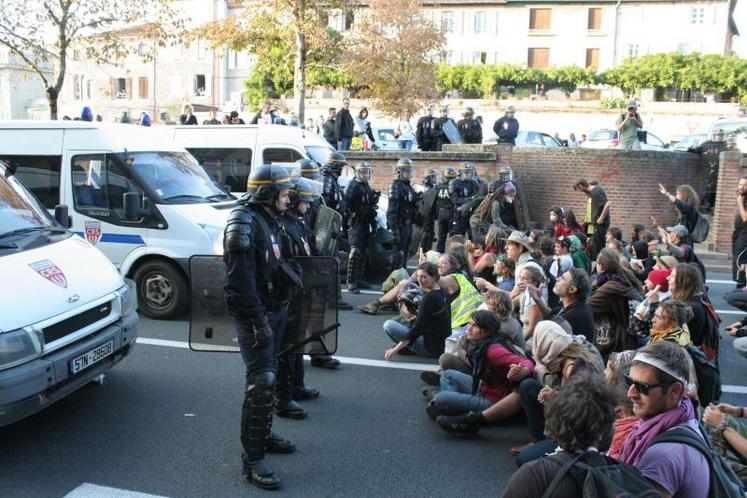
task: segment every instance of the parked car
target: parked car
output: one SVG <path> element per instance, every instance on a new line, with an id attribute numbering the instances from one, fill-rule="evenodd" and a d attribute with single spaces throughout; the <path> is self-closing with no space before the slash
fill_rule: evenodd
<path id="1" fill-rule="evenodd" d="M 722 119 L 715 122 L 709 129 L 709 138 L 711 138 L 716 131 L 719 130 L 723 131 L 726 139 L 733 137 L 735 141 L 737 148 L 744 152 L 747 152 L 747 118 L 733 118 L 729 119 Z"/>
<path id="2" fill-rule="evenodd" d="M 682 151 L 687 152 L 691 148 L 697 147 L 701 144 L 707 139 L 708 135 L 707 133 L 694 133 L 686 136 L 672 147 L 673 150 L 678 151 Z"/>
<path id="3" fill-rule="evenodd" d="M 598 149 L 605 149 L 616 148 L 619 144 L 618 132 L 614 129 L 600 129 L 590 133 L 586 141 L 580 145 L 581 148 Z M 645 143 L 641 143 L 641 150 L 657 150 L 661 151 L 669 148 L 669 144 L 665 142 L 652 132 L 646 130 L 647 139 Z"/>
<path id="4" fill-rule="evenodd" d="M 372 131 L 375 141 L 371 146 L 372 150 L 395 151 L 400 150 L 398 142 L 395 133 L 395 127 L 372 127 Z M 411 150 L 414 151 L 419 150 L 417 143 L 414 142 Z"/>
<path id="5" fill-rule="evenodd" d="M 520 130 L 515 141 L 515 146 L 520 147 L 561 147 L 561 145 L 557 139 L 546 133 L 537 131 L 524 130 Z M 483 143 L 497 143 L 497 137 L 492 131 Z"/>

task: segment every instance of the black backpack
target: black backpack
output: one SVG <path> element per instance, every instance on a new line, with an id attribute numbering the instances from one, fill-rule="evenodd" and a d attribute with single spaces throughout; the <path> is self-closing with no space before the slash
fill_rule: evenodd
<path id="1" fill-rule="evenodd" d="M 708 498 L 740 498 L 744 496 L 745 488 L 741 481 L 711 445 L 702 427 L 699 425 L 702 438 L 697 435 L 690 429 L 678 427 L 662 432 L 652 441 L 651 445 L 659 443 L 670 443 L 685 444 L 694 448 L 701 452 L 708 462 L 710 470 L 710 482 Z"/>
<path id="2" fill-rule="evenodd" d="M 700 405 L 705 408 L 711 403 L 718 403 L 722 393 L 722 386 L 720 376 L 720 370 L 717 364 L 709 360 L 705 353 L 700 348 L 693 346 L 689 346 L 685 348 L 692 360 L 694 367 L 698 385 L 698 397 Z"/>
<path id="3" fill-rule="evenodd" d="M 638 469 L 631 465 L 594 452 L 587 452 L 577 456 L 564 464 L 562 468 L 558 471 L 541 498 L 551 498 L 555 490 L 563 478 L 568 474 L 576 481 L 581 491 L 580 498 L 661 498 L 661 495 L 641 473 Z M 552 455 L 547 457 L 559 462 L 561 461 L 559 457 Z"/>

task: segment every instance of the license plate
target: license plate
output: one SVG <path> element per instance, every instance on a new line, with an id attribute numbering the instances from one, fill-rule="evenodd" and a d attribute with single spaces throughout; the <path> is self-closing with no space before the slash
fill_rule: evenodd
<path id="1" fill-rule="evenodd" d="M 72 374 L 75 374 L 91 366 L 109 356 L 113 353 L 113 341 L 110 341 L 91 350 L 75 358 L 70 361 L 70 369 Z"/>

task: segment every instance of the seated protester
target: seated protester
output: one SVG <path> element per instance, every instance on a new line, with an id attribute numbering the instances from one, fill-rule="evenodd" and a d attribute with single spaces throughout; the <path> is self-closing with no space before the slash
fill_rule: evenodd
<path id="1" fill-rule="evenodd" d="M 571 227 L 566 227 L 564 222 L 565 220 L 565 214 L 563 208 L 558 206 L 555 206 L 550 209 L 549 217 L 550 223 L 549 229 L 554 240 L 562 236 L 566 236 L 571 235 L 572 231 Z"/>
<path id="2" fill-rule="evenodd" d="M 641 240 L 640 237 L 640 233 L 645 230 L 645 226 L 642 224 L 635 224 L 632 229 L 630 235 L 630 241 L 631 245 Z"/>
<path id="3" fill-rule="evenodd" d="M 594 328 L 594 314 L 593 309 L 587 300 L 591 290 L 589 278 L 585 271 L 577 268 L 572 268 L 561 275 L 557 280 L 554 289 L 555 294 L 559 296 L 563 306 L 558 314 L 570 324 L 575 335 L 583 335 L 589 342 L 593 342 Z"/>
<path id="4" fill-rule="evenodd" d="M 671 298 L 671 292 L 669 291 L 668 276 L 672 271 L 655 268 L 649 273 L 647 278 L 644 283 L 645 298 L 639 304 L 634 311 L 632 319 L 637 320 L 639 329 L 643 331 L 647 331 L 651 328 L 654 312 L 661 302 Z"/>
<path id="5" fill-rule="evenodd" d="M 558 238 L 561 236 L 567 237 L 578 234 L 584 232 L 583 226 L 578 222 L 575 214 L 572 209 L 567 209 L 565 212 L 565 217 L 564 217 L 562 233 Z"/>
<path id="6" fill-rule="evenodd" d="M 630 256 L 630 266 L 637 278 L 641 281 L 645 281 L 649 272 L 653 269 L 655 262 L 648 252 L 648 245 L 644 242 L 638 241 L 633 243 L 629 246 Z"/>
<path id="7" fill-rule="evenodd" d="M 496 315 L 488 310 L 474 312 L 470 318 L 466 333 L 468 339 L 474 342 L 468 352 L 468 358 L 472 367 L 472 376 L 453 370 L 446 370 L 441 377 L 441 391 L 430 402 L 427 408 L 428 415 L 435 420 L 444 415 L 460 415 L 479 412 L 506 399 L 515 387 L 513 382 L 506 377 L 512 367 L 520 365 L 528 370 L 531 376 L 534 372 L 534 364 L 500 330 L 500 324 Z M 522 409 L 517 397 L 513 396 L 504 404 L 502 418 L 513 416 Z M 451 420 L 445 419 L 442 427 L 448 430 Z M 477 433 L 476 427 L 472 432 Z"/>
<path id="8" fill-rule="evenodd" d="M 598 454 L 608 448 L 612 439 L 615 416 L 615 396 L 600 374 L 579 377 L 562 388 L 548 401 L 546 431 L 549 438 L 559 444 L 556 452 L 522 466 L 512 475 L 502 495 L 506 498 L 537 498 L 543 496 L 563 466 L 582 454 L 581 461 L 593 466 L 606 464 L 607 460 Z M 578 481 L 570 472 L 560 480 L 551 497 L 574 498 L 582 496 L 583 477 Z"/>
<path id="9" fill-rule="evenodd" d="M 678 212 L 678 216 L 675 224 L 685 226 L 690 233 L 694 230 L 698 220 L 699 215 L 698 210 L 700 206 L 700 200 L 698 195 L 695 191 L 692 186 L 685 184 L 676 186 L 676 196 L 669 193 L 662 183 L 658 184 L 660 193 L 666 196 L 674 205 Z M 687 243 L 692 245 L 692 241 L 688 234 Z"/>
<path id="10" fill-rule="evenodd" d="M 706 407 L 702 419 L 712 445 L 743 483 L 747 486 L 747 423 L 745 419 L 745 408 L 723 403 L 714 406 Z"/>
<path id="11" fill-rule="evenodd" d="M 657 235 L 652 231 L 647 229 L 643 229 L 638 231 L 638 240 L 642 241 L 648 244 L 654 241 L 658 244 Z M 652 252 L 650 248 L 648 252 Z"/>
<path id="12" fill-rule="evenodd" d="M 704 289 L 702 277 L 696 266 L 692 264 L 684 263 L 679 263 L 671 272 L 668 278 L 669 289 L 672 293 L 672 299 L 682 301 L 690 306 L 693 314 L 691 319 L 687 321 L 687 326 L 692 344 L 702 349 L 704 346 L 707 324 L 706 310 L 702 299 Z"/>
<path id="13" fill-rule="evenodd" d="M 669 341 L 684 347 L 692 345 L 690 338 L 690 334 L 686 324 L 694 316 L 691 307 L 685 303 L 681 301 L 671 299 L 660 303 L 654 314 L 652 326 L 650 330 L 650 343 L 661 341 Z"/>
<path id="14" fill-rule="evenodd" d="M 686 241 L 689 239 L 689 230 L 683 225 L 675 225 L 677 226 L 667 228 L 665 232 L 663 228 L 659 229 L 663 243 L 666 245 L 667 249 L 679 262 L 694 263 L 701 273 L 704 281 L 706 278 L 706 268 L 694 252 L 693 246 Z"/>
<path id="15" fill-rule="evenodd" d="M 449 307 L 444 293 L 438 286 L 439 275 L 436 266 L 431 263 L 422 263 L 417 270 L 417 276 L 421 291 L 415 292 L 415 289 L 407 289 L 399 299 L 405 302 L 405 306 L 410 306 L 410 314 L 415 311 L 416 315 L 411 327 L 407 327 L 393 320 L 388 320 L 384 325 L 384 330 L 391 339 L 397 343 L 394 347 L 385 351 L 385 360 L 390 361 L 397 353 L 406 348 L 418 355 L 427 357 L 438 358 L 444 351 L 444 342 L 451 332 Z M 417 310 L 412 309 L 417 304 Z"/>
<path id="16" fill-rule="evenodd" d="M 643 299 L 639 290 L 640 284 L 630 270 L 622 266 L 619 256 L 610 249 L 604 248 L 598 255 L 596 264 L 597 272 L 592 285 L 592 293 L 588 301 L 594 310 L 595 330 L 594 344 L 605 356 L 614 351 L 620 351 L 637 348 L 637 337 L 628 333 L 630 315 L 629 300 L 634 299 Z"/>
<path id="17" fill-rule="evenodd" d="M 555 255 L 554 248 L 554 241 L 551 237 L 543 235 L 544 236 L 539 237 L 535 243 L 537 250 L 533 257 L 540 262 L 545 269 L 548 271 L 553 260 L 553 256 Z"/>
<path id="18" fill-rule="evenodd" d="M 467 242 L 466 249 L 468 256 L 468 263 L 470 271 L 474 279 L 481 278 L 493 284 L 497 283 L 494 273 L 494 267 L 496 260 L 496 254 L 486 251 L 486 246 L 485 237 L 479 237 L 473 242 Z"/>
<path id="19" fill-rule="evenodd" d="M 632 349 L 617 353 L 612 353 L 607 362 L 607 367 L 604 373 L 608 383 L 615 394 L 616 404 L 616 416 L 614 425 L 613 438 L 607 455 L 613 458 L 618 458 L 623 444 L 627 438 L 638 418 L 633 412 L 632 401 L 627 397 L 628 387 L 625 381 L 625 376 L 629 375 L 631 364 L 636 352 Z"/>
<path id="20" fill-rule="evenodd" d="M 704 498 L 708 496 L 710 484 L 710 471 L 708 459 L 697 449 L 682 443 L 656 442 L 657 436 L 672 429 L 683 430 L 702 438 L 693 401 L 685 396 L 688 373 L 688 354 L 683 348 L 667 341 L 657 341 L 637 351 L 626 381 L 629 386 L 628 395 L 633 404 L 633 411 L 640 419 L 634 426 L 620 453 L 620 460 L 636 466 L 662 495 L 677 498 Z"/>
<path id="21" fill-rule="evenodd" d="M 615 239 L 611 239 L 605 246 L 610 249 L 623 259 L 627 259 L 629 257 L 629 253 L 626 252 L 623 243 L 619 240 Z"/>
<path id="22" fill-rule="evenodd" d="M 742 357 L 747 357 L 747 315 L 741 320 L 736 322 L 728 326 L 726 329 L 727 334 L 735 338 L 733 345 L 734 350 Z M 737 292 L 746 293 L 742 290 L 747 288 L 747 286 L 730 292 L 727 296 L 733 292 Z M 733 305 L 731 301 L 727 297 L 727 302 Z"/>
<path id="23" fill-rule="evenodd" d="M 623 237 L 622 230 L 616 226 L 611 226 L 608 230 L 605 236 L 605 243 L 608 243 L 613 240 L 617 240 L 623 243 Z"/>
<path id="24" fill-rule="evenodd" d="M 570 245 L 570 241 L 564 237 L 563 240 L 556 240 L 554 244 L 554 254 L 552 262 L 549 269 L 549 273 L 556 278 L 575 266 L 569 250 Z"/>
<path id="25" fill-rule="evenodd" d="M 526 265 L 522 270 L 519 275 L 517 286 L 522 289 L 519 299 L 519 319 L 522 324 L 522 332 L 527 348 L 531 349 L 531 344 L 532 338 L 536 324 L 544 318 L 541 309 L 535 304 L 535 300 L 527 286 L 531 286 L 540 289 L 544 282 L 544 276 L 542 272 L 535 267 Z"/>
<path id="26" fill-rule="evenodd" d="M 493 272 L 496 277 L 496 281 L 491 283 L 489 280 L 479 277 L 475 277 L 475 285 L 479 290 L 484 291 L 490 290 L 494 291 L 499 289 L 510 292 L 515 288 L 515 263 L 511 260 L 507 258 L 505 254 L 498 254 L 493 268 Z"/>
<path id="27" fill-rule="evenodd" d="M 581 241 L 576 234 L 568 237 L 560 238 L 559 241 L 570 254 L 574 267 L 579 268 L 589 273 L 591 272 L 591 265 L 588 256 L 584 250 Z"/>
<path id="28" fill-rule="evenodd" d="M 505 250 L 505 243 L 504 241 L 508 235 L 504 230 L 495 225 L 491 224 L 485 237 L 486 245 L 486 251 L 498 255 L 503 254 Z"/>
<path id="29" fill-rule="evenodd" d="M 530 237 L 519 231 L 513 231 L 506 240 L 506 257 L 515 263 L 515 273 L 518 277 L 525 266 L 533 266 L 544 273 L 544 269 L 538 261 L 532 255 L 533 249 L 533 242 Z M 518 281 L 511 293 L 512 297 L 516 302 L 523 289 L 519 289 Z M 546 300 L 547 294 L 547 290 L 543 288 L 543 296 Z"/>
<path id="30" fill-rule="evenodd" d="M 654 268 L 668 270 L 675 268 L 678 263 L 677 259 L 670 255 L 661 255 L 654 258 L 656 262 Z"/>

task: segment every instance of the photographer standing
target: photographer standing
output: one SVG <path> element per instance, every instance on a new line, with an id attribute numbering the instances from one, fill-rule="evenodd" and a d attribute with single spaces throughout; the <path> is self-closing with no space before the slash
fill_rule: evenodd
<path id="1" fill-rule="evenodd" d="M 619 140 L 618 149 L 627 150 L 640 150 L 641 146 L 638 136 L 638 130 L 643 127 L 642 121 L 637 111 L 637 105 L 635 101 L 631 101 L 628 106 L 627 113 L 622 114 L 617 118 L 616 126 L 619 136 Z"/>

